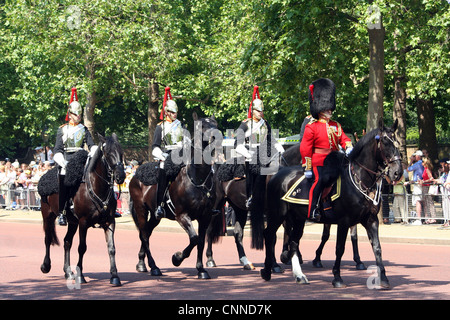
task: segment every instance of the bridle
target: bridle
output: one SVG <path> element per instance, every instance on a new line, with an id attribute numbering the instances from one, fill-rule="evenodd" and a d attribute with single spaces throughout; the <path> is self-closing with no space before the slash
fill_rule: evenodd
<path id="1" fill-rule="evenodd" d="M 355 164 L 369 174 L 369 176 L 373 175 L 373 183 L 369 186 L 365 185 L 360 176 L 358 176 L 354 169 L 354 164 L 350 162 L 348 167 L 350 180 L 355 187 L 367 200 L 372 202 L 374 206 L 378 205 L 381 198 L 383 179 L 386 175 L 389 169 L 389 164 L 397 161 L 401 161 L 401 157 L 395 154 L 389 158 L 386 155 L 386 151 L 384 145 L 381 141 L 382 138 L 386 138 L 395 145 L 394 141 L 388 136 L 386 132 L 382 132 L 382 136 L 376 134 L 375 139 L 378 141 L 375 145 L 375 155 L 379 151 L 382 160 L 381 164 L 377 159 L 377 171 L 372 170 L 363 165 L 355 159 L 353 160 Z"/>
<path id="2" fill-rule="evenodd" d="M 105 200 L 101 199 L 95 192 L 89 175 L 86 180 L 86 185 L 88 192 L 90 198 L 100 213 L 101 212 L 106 212 L 109 202 L 114 193 L 114 189 L 115 171 L 117 167 L 123 163 L 120 160 L 116 163 L 112 165 L 109 162 L 105 154 L 104 150 L 105 144 L 101 144 L 98 151 L 102 153 L 101 160 L 105 167 L 107 171 L 107 175 L 106 179 L 98 174 L 96 170 L 93 170 L 94 174 L 104 182 L 108 185 L 108 192 Z M 120 184 L 119 187 L 119 196 L 120 198 L 121 191 Z"/>

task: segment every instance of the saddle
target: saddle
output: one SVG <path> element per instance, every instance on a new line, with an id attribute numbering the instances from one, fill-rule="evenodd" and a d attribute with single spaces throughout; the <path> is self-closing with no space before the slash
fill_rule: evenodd
<path id="1" fill-rule="evenodd" d="M 313 179 L 306 179 L 303 174 L 289 189 L 286 193 L 282 198 L 286 202 L 305 205 L 309 205 L 309 192 L 311 187 L 313 183 Z M 321 200 L 324 201 L 328 197 L 330 197 L 331 201 L 334 201 L 340 197 L 341 187 L 341 176 L 339 176 L 336 182 L 332 186 L 325 188 L 322 192 Z"/>
<path id="2" fill-rule="evenodd" d="M 66 172 L 64 180 L 64 185 L 74 190 L 70 193 L 76 193 L 76 191 L 82 182 L 86 164 L 88 158 L 88 154 L 86 150 L 81 150 L 76 152 L 71 159 L 67 164 L 66 168 Z M 58 174 L 59 170 L 59 166 L 55 166 L 55 167 L 45 173 L 40 179 L 38 183 L 38 192 L 41 198 L 45 199 L 46 197 L 59 192 Z"/>
<path id="3" fill-rule="evenodd" d="M 154 185 L 158 183 L 158 176 L 160 168 L 160 161 L 154 162 L 148 162 L 141 165 L 136 171 L 135 175 L 137 179 L 147 186 Z M 165 170 L 168 180 L 170 181 L 174 180 L 182 168 L 185 164 L 174 164 L 171 158 L 171 152 L 169 155 L 165 161 L 163 170 Z"/>

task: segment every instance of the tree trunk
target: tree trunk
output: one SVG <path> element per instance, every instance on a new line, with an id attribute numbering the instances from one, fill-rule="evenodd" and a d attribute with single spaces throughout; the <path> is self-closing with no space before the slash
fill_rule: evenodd
<path id="1" fill-rule="evenodd" d="M 97 97 L 96 93 L 93 88 L 91 92 L 87 92 L 86 97 L 86 102 L 84 116 L 84 124 L 88 129 L 92 136 L 95 142 L 97 140 L 95 134 L 95 125 L 94 116 L 95 108 L 97 101 Z M 85 68 L 86 72 L 86 75 L 92 83 L 95 77 L 95 68 L 92 64 L 87 64 Z"/>
<path id="2" fill-rule="evenodd" d="M 398 127 L 396 133 L 396 139 L 399 143 L 399 150 L 403 158 L 406 162 L 408 160 L 407 156 L 406 139 L 406 90 L 404 80 L 405 80 L 403 75 L 396 75 L 394 78 L 394 84 L 395 88 L 394 95 L 394 99 L 393 116 L 394 122 L 397 118 L 398 122 Z"/>
<path id="3" fill-rule="evenodd" d="M 150 79 L 149 78 L 148 90 L 147 95 L 148 93 L 148 111 L 147 109 L 149 135 L 148 140 L 148 150 L 149 160 L 151 160 L 151 156 L 153 139 L 155 129 L 159 119 L 158 108 L 158 101 L 157 99 L 159 95 L 159 85 Z"/>
<path id="4" fill-rule="evenodd" d="M 438 159 L 437 143 L 435 122 L 434 107 L 433 100 L 429 99 L 425 99 L 417 97 L 416 102 L 418 119 L 419 135 L 419 147 L 421 151 L 426 150 L 430 158 L 433 162 L 434 167 L 437 168 L 438 163 Z"/>
<path id="5" fill-rule="evenodd" d="M 376 23 L 368 23 L 369 45 L 369 53 L 370 57 L 369 68 L 369 87 L 368 110 L 366 128 L 367 132 L 378 127 L 378 122 L 380 118 L 383 118 L 383 105 L 384 83 L 384 39 L 385 31 L 382 22 L 381 14 L 378 8 L 378 20 L 372 21 Z"/>

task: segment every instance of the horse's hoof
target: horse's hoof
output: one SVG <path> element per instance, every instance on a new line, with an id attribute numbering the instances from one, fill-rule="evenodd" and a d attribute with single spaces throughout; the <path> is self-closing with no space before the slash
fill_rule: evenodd
<path id="1" fill-rule="evenodd" d="M 110 284 L 112 284 L 114 286 L 120 286 L 122 285 L 120 279 L 117 277 L 112 277 L 110 280 Z"/>
<path id="2" fill-rule="evenodd" d="M 200 271 L 198 274 L 198 279 L 211 279 L 211 278 L 208 272 L 206 271 Z"/>
<path id="3" fill-rule="evenodd" d="M 48 265 L 42 264 L 40 268 L 42 273 L 47 273 L 51 270 L 51 266 L 50 264 Z"/>
<path id="4" fill-rule="evenodd" d="M 334 288 L 345 288 L 347 287 L 342 280 L 333 280 L 332 283 Z"/>
<path id="5" fill-rule="evenodd" d="M 287 251 L 283 251 L 281 255 L 280 256 L 280 260 L 283 264 L 288 265 L 292 264 L 291 263 L 291 259 L 289 257 L 289 252 Z"/>
<path id="6" fill-rule="evenodd" d="M 278 266 L 274 266 L 272 269 L 272 272 L 275 273 L 284 273 L 284 269 L 277 265 Z"/>
<path id="7" fill-rule="evenodd" d="M 245 264 L 243 268 L 245 270 L 255 270 L 255 268 L 252 263 L 247 263 L 249 264 Z"/>
<path id="8" fill-rule="evenodd" d="M 139 262 L 136 266 L 136 270 L 137 272 L 141 272 L 143 273 L 148 272 L 148 270 L 145 265 L 145 263 L 141 263 Z"/>
<path id="9" fill-rule="evenodd" d="M 152 268 L 150 274 L 152 276 L 162 276 L 162 273 L 158 267 L 154 267 L 156 268 Z"/>
<path id="10" fill-rule="evenodd" d="M 178 267 L 179 266 L 180 266 L 183 260 L 182 257 L 182 252 L 176 252 L 172 257 L 172 261 L 173 265 Z"/>
<path id="11" fill-rule="evenodd" d="M 87 283 L 87 282 L 82 274 L 81 276 L 77 277 L 79 278 L 79 282 L 80 284 L 84 284 Z"/>
<path id="12" fill-rule="evenodd" d="M 261 269 L 260 272 L 261 277 L 266 281 L 270 281 L 271 279 L 271 272 L 264 269 Z"/>
<path id="13" fill-rule="evenodd" d="M 383 290 L 387 290 L 391 289 L 391 287 L 388 281 L 387 280 L 385 281 L 381 281 L 379 287 L 379 289 Z"/>
<path id="14" fill-rule="evenodd" d="M 367 270 L 366 265 L 365 267 L 364 263 L 360 262 L 362 263 L 357 263 L 356 265 L 356 269 L 359 270 Z"/>
<path id="15" fill-rule="evenodd" d="M 312 263 L 315 268 L 323 268 L 323 265 L 320 260 L 313 260 L 313 261 Z"/>
<path id="16" fill-rule="evenodd" d="M 217 267 L 217 266 L 214 260 L 209 260 L 206 262 L 206 266 L 210 268 Z"/>
<path id="17" fill-rule="evenodd" d="M 296 279 L 296 283 L 301 284 L 310 284 L 307 278 L 305 277 L 307 276 L 303 276 L 299 277 L 297 275 Z"/>

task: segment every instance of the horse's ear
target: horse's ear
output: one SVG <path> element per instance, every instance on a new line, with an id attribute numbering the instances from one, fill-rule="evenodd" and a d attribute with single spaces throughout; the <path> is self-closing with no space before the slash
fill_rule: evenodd
<path id="1" fill-rule="evenodd" d="M 97 133 L 97 135 L 99 139 L 99 140 L 101 143 L 105 143 L 106 141 L 106 139 L 99 133 Z"/>
<path id="2" fill-rule="evenodd" d="M 392 127 L 392 131 L 395 132 L 397 130 L 398 126 L 398 119 L 396 119 L 393 126 Z"/>
<path id="3" fill-rule="evenodd" d="M 118 140 L 118 138 L 116 134 L 114 132 L 112 135 L 112 139 L 117 142 Z"/>
<path id="4" fill-rule="evenodd" d="M 210 118 L 213 120 L 216 120 L 214 113 Z"/>
<path id="5" fill-rule="evenodd" d="M 198 116 L 196 112 L 194 111 L 192 115 L 194 121 L 197 121 L 198 120 Z"/>

